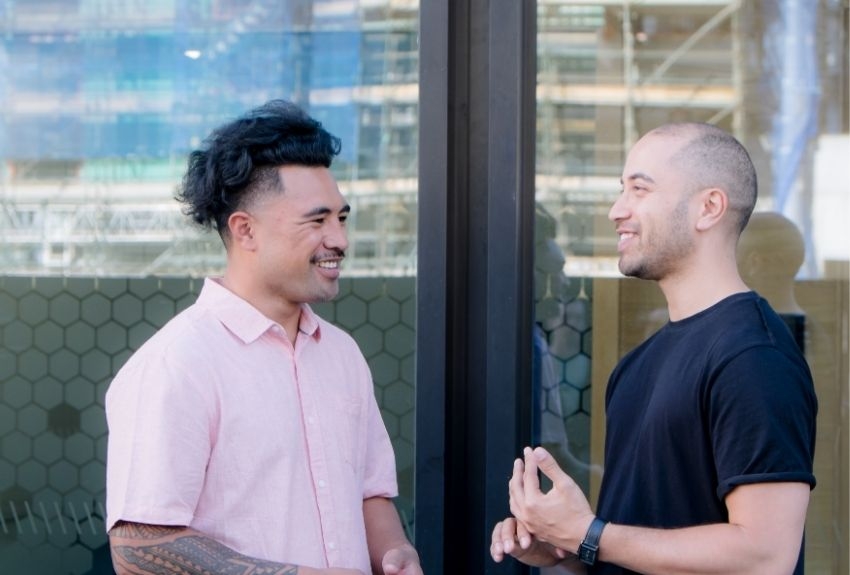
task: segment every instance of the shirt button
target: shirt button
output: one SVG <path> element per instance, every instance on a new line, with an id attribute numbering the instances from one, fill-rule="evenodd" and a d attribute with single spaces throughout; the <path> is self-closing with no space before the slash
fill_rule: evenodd
<path id="1" fill-rule="evenodd" d="M 313 416 L 309 416 L 308 419 L 308 423 L 310 424 L 314 424 L 315 422 L 315 418 Z"/>
<path id="2" fill-rule="evenodd" d="M 320 488 L 324 488 L 326 486 L 326 482 L 325 481 L 320 479 L 318 482 L 318 484 Z"/>
<path id="3" fill-rule="evenodd" d="M 332 550 L 333 550 L 337 547 L 336 546 L 334 542 L 329 542 L 328 544 L 328 548 Z"/>

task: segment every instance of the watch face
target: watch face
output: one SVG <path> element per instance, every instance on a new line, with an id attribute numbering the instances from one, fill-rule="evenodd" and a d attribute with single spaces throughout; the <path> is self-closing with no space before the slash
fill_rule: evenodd
<path id="1" fill-rule="evenodd" d="M 593 565 L 595 563 L 597 551 L 596 549 L 589 547 L 582 543 L 579 549 L 579 559 L 584 563 L 589 565 Z"/>
<path id="2" fill-rule="evenodd" d="M 602 532 L 607 522 L 596 517 L 592 520 L 584 539 L 581 543 L 578 550 L 578 556 L 580 561 L 588 565 L 594 565 L 599 547 L 599 543 Z"/>

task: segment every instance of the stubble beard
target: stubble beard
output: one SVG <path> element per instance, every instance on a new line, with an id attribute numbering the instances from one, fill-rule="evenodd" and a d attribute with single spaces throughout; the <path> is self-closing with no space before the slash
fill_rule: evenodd
<path id="1" fill-rule="evenodd" d="M 319 279 L 318 284 L 314 286 L 312 297 L 309 303 L 322 303 L 329 302 L 335 299 L 339 293 L 339 279 L 330 280 L 326 279 Z"/>
<path id="2" fill-rule="evenodd" d="M 331 289 L 322 290 L 321 292 L 315 301 L 315 303 L 320 303 L 329 302 L 335 299 L 339 292 L 339 285 L 337 280 Z"/>
<path id="3" fill-rule="evenodd" d="M 659 281 L 674 273 L 679 265 L 693 249 L 693 241 L 688 232 L 687 221 L 687 202 L 683 200 L 676 208 L 671 215 L 669 223 L 664 230 L 649 239 L 646 246 L 641 246 L 646 255 L 636 254 L 633 261 L 627 260 L 625 255 L 621 255 L 617 266 L 624 276 L 653 281 Z"/>

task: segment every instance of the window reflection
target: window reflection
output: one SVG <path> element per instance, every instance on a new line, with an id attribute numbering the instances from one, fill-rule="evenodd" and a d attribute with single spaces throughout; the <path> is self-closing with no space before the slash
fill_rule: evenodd
<path id="1" fill-rule="evenodd" d="M 331 2 L 319 0 L 197 3 L 193 1 L 124 2 L 45 2 L 9 4 L 2 16 L 6 32 L 0 44 L 0 98 L 5 111 L 0 133 L 0 156 L 3 160 L 0 221 L 0 265 L 9 273 L 80 275 L 203 275 L 221 269 L 220 240 L 187 227 L 172 196 L 184 168 L 186 154 L 217 124 L 273 97 L 285 97 L 301 104 L 344 141 L 341 155 L 334 165 L 335 175 L 357 214 L 362 197 L 365 210 L 378 205 L 402 205 L 415 215 L 417 88 L 417 2 Z M 397 274 L 400 262 L 408 275 L 416 266 L 409 248 L 415 233 L 414 216 L 385 236 L 374 237 L 368 230 L 363 244 L 375 243 L 375 249 L 353 249 L 347 272 L 358 275 Z M 352 238 L 356 245 L 360 229 L 353 221 Z"/>
<path id="2" fill-rule="evenodd" d="M 192 229 L 172 197 L 185 168 L 186 156 L 214 126 L 272 98 L 294 99 L 343 140 L 343 151 L 332 169 L 353 210 L 349 220 L 350 248 L 339 298 L 315 309 L 351 333 L 369 361 L 381 410 L 396 452 L 400 494 L 397 504 L 410 538 L 413 534 L 413 406 L 418 74 L 418 1 L 237 0 L 37 0 L 0 6 L 0 99 L 4 112 L 0 130 L 0 568 L 5 573 L 98 575 L 112 572 L 103 524 L 104 465 L 107 441 L 102 399 L 111 378 L 135 349 L 198 295 L 201 276 L 219 274 L 223 263 L 221 239 Z"/>
<path id="3" fill-rule="evenodd" d="M 593 318 L 587 332 L 591 377 L 586 393 L 590 404 L 587 419 L 581 409 L 564 411 L 563 423 L 570 437 L 586 435 L 590 446 L 583 463 L 602 462 L 604 386 L 616 360 L 667 321 L 666 307 L 655 284 L 621 278 L 616 266 L 615 233 L 606 216 L 620 189 L 619 179 L 626 152 L 639 136 L 659 124 L 681 120 L 714 123 L 737 136 L 749 150 L 759 173 L 759 200 L 751 229 L 742 239 L 742 275 L 779 310 L 785 310 L 789 326 L 805 347 L 820 399 L 816 469 L 818 481 L 809 510 L 806 558 L 810 571 L 846 572 L 848 521 L 843 496 L 847 489 L 847 456 L 836 457 L 835 442 L 846 448 L 847 413 L 835 404 L 846 405 L 848 348 L 843 334 L 848 322 L 847 286 L 850 251 L 836 220 L 850 208 L 844 165 L 850 144 L 848 110 L 847 7 L 831 0 L 807 4 L 780 0 L 730 1 L 625 2 L 538 0 L 537 168 L 536 201 L 554 218 L 554 239 L 564 256 L 563 270 L 569 285 L 584 284 Z M 751 242 L 768 221 L 776 223 L 780 217 L 797 233 Z M 549 309 L 537 286 L 537 316 Z M 559 380 L 562 398 L 574 393 L 571 382 Z M 537 260 L 551 249 L 538 242 Z M 592 496 L 596 487 L 592 479 L 585 487 Z M 559 310 L 560 322 L 567 323 L 567 313 Z M 778 265 L 768 275 L 768 261 Z"/>

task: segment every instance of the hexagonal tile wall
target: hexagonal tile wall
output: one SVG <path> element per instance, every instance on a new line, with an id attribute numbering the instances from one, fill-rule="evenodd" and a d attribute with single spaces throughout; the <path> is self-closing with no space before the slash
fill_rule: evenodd
<path id="1" fill-rule="evenodd" d="M 103 410 L 103 396 L 110 380 L 129 355 L 160 326 L 195 299 L 201 284 L 198 280 L 47 278 L 4 278 L 0 278 L 0 511 L 0 562 L 4 572 L 34 575 L 112 573 L 104 524 L 106 422 Z"/>
<path id="2" fill-rule="evenodd" d="M 106 429 L 102 398 L 110 380 L 130 354 L 175 314 L 194 302 L 203 280 L 172 278 L 164 279 L 0 278 L 0 510 L 0 539 L 12 544 L 0 546 L 0 565 L 29 565 L 20 572 L 37 573 L 36 564 L 46 573 L 96 573 L 100 564 L 108 565 L 103 507 Z M 400 510 L 406 519 L 412 518 L 413 476 L 415 329 L 415 283 L 413 278 L 342 279 L 337 300 L 313 306 L 319 314 L 350 332 L 362 349 L 372 369 L 376 394 L 398 458 Z M 545 332 L 560 390 L 562 414 L 572 452 L 581 459 L 587 459 L 589 447 L 591 295 L 589 284 L 566 302 L 563 322 Z"/>
<path id="3" fill-rule="evenodd" d="M 583 278 L 572 278 L 566 291 L 561 296 L 557 320 L 547 322 L 544 331 L 548 352 L 546 359 L 550 361 L 560 393 L 560 402 L 547 401 L 543 407 L 544 411 L 561 419 L 566 432 L 567 448 L 578 460 L 586 462 L 590 460 L 590 424 L 592 320 L 592 283 Z M 589 484 L 589 471 L 575 470 L 574 477 L 579 485 L 587 491 Z"/>
<path id="4" fill-rule="evenodd" d="M 195 301 L 204 280 L 189 278 L 42 278 L 0 277 L 0 563 L 5 573 L 93 575 L 112 572 L 104 526 L 105 466 L 107 430 L 103 408 L 104 394 L 111 379 L 127 358 L 167 321 Z M 399 510 L 406 521 L 413 518 L 413 483 L 415 300 L 415 278 L 342 279 L 338 299 L 313 306 L 317 313 L 351 333 L 363 350 L 373 372 L 376 395 L 397 455 L 400 493 Z"/>

